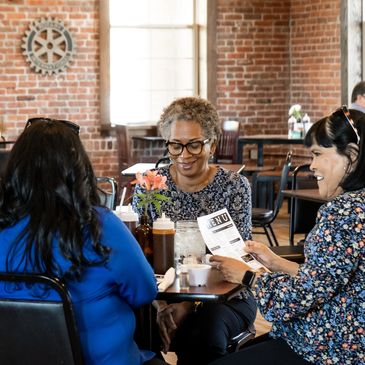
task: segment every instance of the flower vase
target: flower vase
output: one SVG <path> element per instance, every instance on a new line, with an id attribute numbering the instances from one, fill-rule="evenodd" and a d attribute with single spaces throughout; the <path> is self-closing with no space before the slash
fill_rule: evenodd
<path id="1" fill-rule="evenodd" d="M 135 236 L 140 245 L 142 249 L 144 254 L 151 265 L 153 264 L 153 243 L 152 228 L 149 222 L 149 220 L 148 216 L 144 214 L 140 217 L 140 221 L 138 226 L 136 227 L 135 232 Z"/>

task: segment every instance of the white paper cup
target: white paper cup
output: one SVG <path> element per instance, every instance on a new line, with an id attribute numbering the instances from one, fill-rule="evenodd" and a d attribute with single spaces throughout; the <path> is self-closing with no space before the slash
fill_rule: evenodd
<path id="1" fill-rule="evenodd" d="M 189 277 L 189 285 L 192 286 L 205 286 L 207 283 L 211 267 L 210 265 L 204 264 L 189 264 L 185 265 L 187 266 Z"/>

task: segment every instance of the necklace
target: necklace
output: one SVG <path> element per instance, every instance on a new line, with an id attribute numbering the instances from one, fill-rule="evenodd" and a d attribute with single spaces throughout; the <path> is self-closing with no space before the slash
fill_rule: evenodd
<path id="1" fill-rule="evenodd" d="M 207 176 L 203 181 L 196 183 L 189 183 L 189 178 L 186 179 L 186 182 L 182 182 L 178 175 L 177 170 L 175 166 L 170 167 L 172 171 L 171 175 L 174 182 L 179 189 L 185 192 L 197 192 L 201 190 L 207 186 L 216 172 L 216 168 L 214 167 L 210 167 L 209 165 L 208 170 L 206 176 Z"/>

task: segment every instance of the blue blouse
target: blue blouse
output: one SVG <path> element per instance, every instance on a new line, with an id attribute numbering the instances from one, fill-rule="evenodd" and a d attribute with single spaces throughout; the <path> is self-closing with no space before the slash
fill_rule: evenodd
<path id="1" fill-rule="evenodd" d="M 86 365 L 139 365 L 152 358 L 154 354 L 148 351 L 140 351 L 133 339 L 135 328 L 135 317 L 132 309 L 152 302 L 157 293 L 156 281 L 152 270 L 145 258 L 139 245 L 125 225 L 113 213 L 102 208 L 98 208 L 102 228 L 101 243 L 111 248 L 111 253 L 107 263 L 89 267 L 83 272 L 81 281 L 70 281 L 66 283 L 71 295 Z M 27 218 L 14 225 L 0 231 L 0 271 L 6 271 L 6 258 L 11 244 L 27 223 Z M 23 286 L 21 290 L 9 291 L 8 284 L 0 283 L 0 296 L 21 298 L 34 296 L 34 289 L 31 293 Z M 62 271 L 66 271 L 71 263 L 63 258 L 58 249 L 58 242 L 54 243 L 54 251 L 56 259 Z M 89 241 L 85 241 L 84 252 L 87 258 L 92 259 L 98 258 Z M 16 257 L 15 264 L 19 259 L 21 252 Z M 52 293 L 48 293 L 48 298 L 53 297 Z"/>
<path id="2" fill-rule="evenodd" d="M 365 364 L 365 245 L 365 189 L 357 191 L 344 193 L 319 208 L 316 224 L 306 239 L 305 246 L 305 263 L 300 265 L 298 274 L 294 277 L 279 272 L 262 274 L 257 280 L 256 293 L 260 310 L 267 320 L 273 322 L 271 336 L 275 338 L 280 337 L 286 341 L 294 351 L 310 362 L 317 364 L 341 364 L 356 365 Z"/>
<path id="3" fill-rule="evenodd" d="M 184 192 L 179 189 L 173 181 L 169 170 L 171 166 L 165 166 L 157 169 L 159 174 L 167 177 L 167 189 L 160 192 L 172 199 L 168 202 L 162 202 L 161 209 L 171 220 L 175 222 L 181 220 L 195 220 L 197 217 L 210 214 L 226 207 L 237 227 L 244 241 L 251 238 L 251 190 L 248 181 L 244 176 L 218 167 L 215 177 L 206 187 L 199 191 L 195 192 Z M 138 211 L 139 215 L 143 214 L 142 209 L 137 207 L 140 198 L 135 194 L 144 192 L 140 185 L 136 185 L 132 204 L 135 211 Z M 148 213 L 152 221 L 158 217 L 154 206 L 150 206 Z"/>

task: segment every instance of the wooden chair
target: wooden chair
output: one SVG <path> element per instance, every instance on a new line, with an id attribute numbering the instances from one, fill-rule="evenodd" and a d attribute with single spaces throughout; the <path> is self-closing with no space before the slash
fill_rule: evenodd
<path id="1" fill-rule="evenodd" d="M 61 300 L 56 301 L 32 299 L 26 298 L 22 299 L 0 298 L 0 364 L 29 365 L 33 364 L 42 365 L 64 365 L 83 365 L 82 352 L 76 325 L 70 296 L 66 288 L 58 279 L 36 274 L 26 274 L 0 273 L 0 281 L 5 285 L 18 286 L 22 283 L 28 286 L 36 285 L 42 288 L 48 287 L 57 292 Z"/>
<path id="2" fill-rule="evenodd" d="M 237 143 L 239 135 L 239 131 L 240 123 L 237 121 L 224 121 L 222 127 L 222 135 L 218 143 L 215 155 L 214 162 L 219 163 L 229 163 L 233 164 L 237 163 Z"/>

